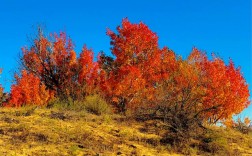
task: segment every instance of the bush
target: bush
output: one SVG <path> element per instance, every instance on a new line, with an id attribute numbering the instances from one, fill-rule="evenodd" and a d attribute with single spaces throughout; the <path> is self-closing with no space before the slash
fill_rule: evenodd
<path id="1" fill-rule="evenodd" d="M 162 145 L 163 144 L 169 144 L 180 151 L 182 151 L 189 144 L 191 140 L 204 133 L 206 129 L 204 126 L 204 122 L 203 118 L 199 115 L 200 116 L 196 116 L 194 111 L 187 111 L 186 109 L 182 110 L 176 110 L 175 107 L 163 104 L 163 105 L 160 104 L 156 107 L 154 107 L 150 109 L 147 109 L 143 108 L 137 111 L 135 116 L 136 116 L 138 120 L 160 120 L 165 125 L 164 128 L 166 131 L 166 133 L 161 140 Z"/>
<path id="2" fill-rule="evenodd" d="M 47 108 L 56 108 L 62 110 L 82 111 L 87 111 L 93 113 L 97 115 L 105 114 L 109 114 L 111 112 L 111 108 L 110 107 L 103 98 L 99 95 L 95 94 L 96 95 L 90 95 L 86 97 L 84 101 L 76 101 L 71 98 L 68 98 L 64 100 L 59 100 L 61 99 L 57 98 L 49 102 L 49 103 L 47 106 Z"/>
<path id="3" fill-rule="evenodd" d="M 223 121 L 223 123 L 227 128 L 231 128 L 236 130 L 244 134 L 248 134 L 252 131 L 251 126 L 251 120 L 247 117 L 244 118 L 242 122 L 242 120 L 239 116 L 236 120 L 235 122 L 232 118 L 230 119 L 226 119 L 228 120 Z"/>
<path id="4" fill-rule="evenodd" d="M 247 116 L 246 119 L 245 117 L 243 122 L 241 119 L 242 118 L 238 118 L 236 122 L 235 123 L 232 128 L 237 130 L 244 134 L 249 134 L 250 130 L 251 132 L 250 125 L 250 120 Z"/>
<path id="5" fill-rule="evenodd" d="M 103 98 L 96 94 L 97 95 L 93 95 L 87 96 L 84 102 L 85 109 L 90 112 L 96 114 L 96 115 L 107 114 L 111 112 L 111 108 L 109 106 Z"/>
<path id="6" fill-rule="evenodd" d="M 55 98 L 55 99 L 50 101 L 47 106 L 47 108 L 56 108 L 62 110 L 66 110 L 81 111 L 85 110 L 85 106 L 83 101 L 76 101 L 71 98 L 68 98 L 64 100 L 58 99 L 60 98 Z"/>

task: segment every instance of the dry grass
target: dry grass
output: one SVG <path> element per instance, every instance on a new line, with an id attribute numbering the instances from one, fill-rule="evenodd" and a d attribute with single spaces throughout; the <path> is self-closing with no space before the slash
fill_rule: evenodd
<path id="1" fill-rule="evenodd" d="M 64 111 L 53 108 L 49 109 L 37 108 L 23 108 L 19 109 L 1 108 L 0 113 L 0 155 L 53 155 L 57 156 L 66 155 L 102 155 L 107 156 L 119 155 L 123 156 L 132 155 L 141 156 L 143 155 L 148 156 L 157 155 L 161 156 L 172 155 L 179 155 L 169 146 L 160 144 L 161 136 L 166 132 L 162 128 L 162 123 L 155 121 L 137 122 L 131 119 L 128 119 L 119 115 L 109 115 L 107 114 L 98 116 L 88 113 L 85 111 Z M 242 134 L 234 131 L 211 127 L 214 132 L 211 137 L 213 136 L 215 145 L 224 144 L 233 155 L 235 151 L 239 155 L 252 155 L 252 136 Z M 191 149 L 191 154 L 196 153 L 194 154 L 201 153 L 195 149 Z M 201 152 L 204 156 L 206 154 Z"/>
<path id="2" fill-rule="evenodd" d="M 212 138 L 212 142 L 211 145 L 214 146 L 215 146 L 216 154 L 217 155 L 228 155 L 226 154 L 233 155 L 237 155 L 248 156 L 252 155 L 252 136 L 249 134 L 242 134 L 241 132 L 231 129 L 227 129 L 216 127 L 211 127 L 212 133 L 208 136 Z"/>
<path id="3" fill-rule="evenodd" d="M 166 155 L 168 151 L 162 150 L 162 151 L 147 142 L 149 140 L 153 140 L 153 142 L 159 142 L 160 136 L 152 134 L 141 133 L 137 128 L 142 126 L 136 123 L 128 122 L 132 125 L 130 127 L 127 121 L 123 122 L 119 121 L 121 117 L 116 115 L 104 115 L 98 116 L 85 112 L 65 111 L 63 112 L 56 109 L 35 109 L 31 108 L 11 109 L 1 108 L 0 113 L 0 155 L 58 155 L 107 155 L 157 155 L 157 153 Z"/>

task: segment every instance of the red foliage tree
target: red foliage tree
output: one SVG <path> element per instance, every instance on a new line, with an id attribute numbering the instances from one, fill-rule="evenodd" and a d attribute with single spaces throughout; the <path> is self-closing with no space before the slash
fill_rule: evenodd
<path id="1" fill-rule="evenodd" d="M 199 116 L 205 119 L 210 119 L 214 122 L 231 116 L 240 112 L 250 104 L 248 99 L 249 95 L 248 86 L 239 69 L 236 69 L 232 61 L 227 65 L 219 58 L 215 57 L 210 61 L 205 54 L 194 48 L 190 56 L 185 60 L 175 55 L 175 53 L 167 48 L 159 49 L 158 44 L 158 37 L 144 23 L 136 24 L 132 24 L 127 19 L 123 19 L 121 27 L 117 27 L 118 34 L 117 34 L 108 29 L 107 34 L 111 37 L 112 52 L 115 56 L 115 60 L 101 60 L 106 57 L 101 58 L 100 66 L 103 70 L 104 74 L 103 79 L 104 79 L 102 87 L 107 96 L 120 107 L 125 108 L 131 108 L 138 107 L 144 103 L 150 104 L 147 107 L 163 104 L 166 110 L 174 110 L 175 113 L 180 111 L 184 113 L 193 112 L 192 118 Z"/>
<path id="2" fill-rule="evenodd" d="M 16 75 L 15 77 L 16 79 L 16 84 L 13 84 L 11 87 L 11 92 L 10 94 L 11 96 L 8 102 L 7 106 L 20 107 L 24 105 L 39 105 L 39 106 L 47 104 L 49 100 L 53 98 L 53 93 L 48 90 L 46 90 L 46 86 L 43 84 L 41 84 L 40 79 L 33 74 L 26 72 L 28 71 L 23 70 L 20 77 Z"/>
<path id="3" fill-rule="evenodd" d="M 250 94 L 249 93 L 248 85 L 245 80 L 240 71 L 240 68 L 235 68 L 234 63 L 230 59 L 229 65 L 225 65 L 224 61 L 217 57 L 213 55 L 213 60 L 208 60 L 206 55 L 202 53 L 197 49 L 193 49 L 193 51 L 189 59 L 191 61 L 193 60 L 197 67 L 200 72 L 200 83 L 203 90 L 200 92 L 204 95 L 201 100 L 202 104 L 203 110 L 211 110 L 204 113 L 206 117 L 209 117 L 214 123 L 221 119 L 226 119 L 231 117 L 232 115 L 240 113 L 243 109 L 247 108 L 250 103 L 249 98 Z"/>
<path id="4" fill-rule="evenodd" d="M 79 59 L 77 59 L 73 44 L 71 39 L 67 37 L 65 33 L 55 34 L 51 35 L 52 39 L 50 40 L 43 35 L 41 31 L 39 31 L 39 35 L 37 39 L 34 40 L 34 44 L 29 48 L 23 48 L 23 54 L 22 61 L 25 69 L 39 77 L 40 80 L 45 84 L 48 89 L 55 91 L 56 95 L 61 99 L 65 99 L 69 97 L 77 99 L 86 95 L 80 95 L 80 92 L 84 94 L 81 90 L 87 90 L 82 88 L 84 86 L 89 87 L 90 83 L 94 84 L 94 80 L 97 73 L 97 66 L 93 61 L 93 53 L 84 47 Z"/>
<path id="5" fill-rule="evenodd" d="M 108 97 L 123 111 L 127 107 L 135 108 L 140 101 L 140 97 L 150 91 L 156 81 L 156 77 L 158 73 L 154 67 L 159 65 L 161 56 L 163 50 L 158 49 L 158 39 L 157 35 L 150 30 L 146 25 L 142 23 L 138 24 L 133 24 L 128 21 L 128 19 L 123 19 L 121 27 L 117 27 L 118 35 L 110 30 L 107 31 L 107 35 L 111 37 L 112 52 L 116 57 L 111 66 L 112 70 L 107 71 L 106 77 L 107 76 L 106 80 L 105 91 Z"/>
<path id="6" fill-rule="evenodd" d="M 78 59 L 79 71 L 78 78 L 78 82 L 80 85 L 80 92 L 83 97 L 85 97 L 85 96 L 93 93 L 99 88 L 98 83 L 99 79 L 98 72 L 98 65 L 95 61 L 94 63 L 94 54 L 92 50 L 87 48 L 88 47 L 84 46 L 81 53 L 79 58 Z"/>

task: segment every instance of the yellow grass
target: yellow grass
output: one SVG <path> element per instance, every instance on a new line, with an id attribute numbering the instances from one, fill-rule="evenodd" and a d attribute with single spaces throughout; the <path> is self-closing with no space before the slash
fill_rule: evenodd
<path id="1" fill-rule="evenodd" d="M 160 144 L 160 140 L 165 131 L 161 129 L 155 129 L 155 125 L 152 128 L 147 126 L 153 124 L 151 121 L 145 122 L 137 122 L 131 119 L 126 119 L 119 115 L 103 115 L 99 116 L 88 113 L 84 111 L 77 112 L 75 111 L 64 111 L 56 109 L 32 108 L 23 108 L 19 109 L 1 108 L 0 111 L 0 155 L 37 155 L 53 155 L 57 156 L 70 155 L 100 155 L 109 156 L 118 155 L 125 156 L 129 155 L 144 156 L 152 156 L 181 155 L 175 153 L 170 146 Z M 252 155 L 252 137 L 248 135 L 243 135 L 238 132 L 213 127 L 214 131 L 223 136 L 224 140 L 228 140 L 227 144 L 231 148 L 228 150 L 237 150 L 239 154 L 248 155 Z M 159 123 L 155 123 L 157 127 Z M 222 141 L 220 139 L 216 141 Z"/>

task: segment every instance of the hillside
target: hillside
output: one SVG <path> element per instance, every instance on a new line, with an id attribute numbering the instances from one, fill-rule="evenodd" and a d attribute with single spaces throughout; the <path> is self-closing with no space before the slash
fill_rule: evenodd
<path id="1" fill-rule="evenodd" d="M 0 113 L 0 155 L 53 155 L 57 156 L 64 155 L 118 155 L 151 155 L 158 155 L 162 156 L 169 155 L 181 155 L 176 153 L 176 150 L 170 146 L 160 143 L 165 131 L 162 127 L 162 123 L 158 121 L 153 121 L 138 122 L 132 119 L 117 115 L 103 115 L 99 116 L 83 111 L 78 112 L 62 110 L 54 108 L 49 109 L 41 108 L 27 108 L 18 109 L 8 108 L 1 108 Z M 187 150 L 181 152 L 193 155 L 252 155 L 252 134 L 246 135 L 239 132 L 218 127 L 209 127 L 210 132 L 204 136 L 209 139 L 203 143 L 196 140 L 192 141 L 196 146 L 189 145 Z M 203 146 L 208 143 L 208 146 Z"/>

